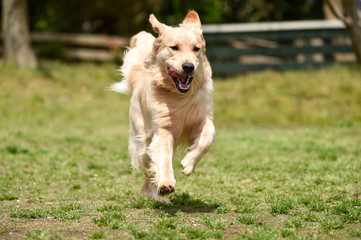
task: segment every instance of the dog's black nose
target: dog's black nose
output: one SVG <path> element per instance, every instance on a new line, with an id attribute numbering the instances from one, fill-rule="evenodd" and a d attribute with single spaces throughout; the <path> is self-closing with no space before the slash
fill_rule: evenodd
<path id="1" fill-rule="evenodd" d="M 194 66 L 193 63 L 188 62 L 184 62 L 182 65 L 182 70 L 183 68 L 184 73 L 188 74 L 192 74 L 194 70 Z"/>

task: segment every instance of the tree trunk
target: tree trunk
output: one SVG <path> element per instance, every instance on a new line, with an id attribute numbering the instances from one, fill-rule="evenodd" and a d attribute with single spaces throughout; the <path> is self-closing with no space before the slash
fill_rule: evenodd
<path id="1" fill-rule="evenodd" d="M 27 0 L 2 0 L 3 18 L 3 35 L 4 57 L 5 63 L 15 65 L 21 68 L 37 68 L 37 60 L 33 50 L 30 45 L 30 41 L 28 25 L 27 4 Z"/>
<path id="2" fill-rule="evenodd" d="M 337 19 L 337 17 L 333 12 L 333 11 L 329 5 L 330 4 L 326 1 L 324 1 L 323 8 L 324 15 L 326 19 Z M 334 11 L 341 13 L 342 13 L 343 6 L 342 4 L 342 0 L 334 0 L 333 3 Z"/>
<path id="3" fill-rule="evenodd" d="M 352 47 L 356 56 L 357 63 L 360 67 L 361 65 L 361 27 L 360 23 L 361 21 L 358 15 L 358 10 L 357 1 L 355 0 L 343 0 L 343 6 L 345 7 L 347 16 L 350 20 L 350 24 L 346 23 L 346 27 L 350 37 L 352 45 Z"/>

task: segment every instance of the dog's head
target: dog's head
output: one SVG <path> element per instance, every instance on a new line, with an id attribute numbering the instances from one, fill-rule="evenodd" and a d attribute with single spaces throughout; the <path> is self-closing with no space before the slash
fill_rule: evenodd
<path id="1" fill-rule="evenodd" d="M 194 11 L 190 11 L 181 24 L 177 27 L 171 27 L 159 22 L 153 14 L 151 15 L 149 20 L 155 32 L 159 34 L 153 45 L 153 62 L 157 64 L 162 72 L 166 75 L 167 84 L 172 85 L 181 93 L 186 93 L 190 90 L 192 81 L 201 81 L 197 79 L 203 78 L 204 66 L 202 65 L 206 64 L 205 49 L 205 41 L 202 34 L 202 26 L 198 14 Z"/>

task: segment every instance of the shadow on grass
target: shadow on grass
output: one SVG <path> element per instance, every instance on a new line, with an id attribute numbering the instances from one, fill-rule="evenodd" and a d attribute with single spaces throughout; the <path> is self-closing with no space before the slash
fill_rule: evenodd
<path id="1" fill-rule="evenodd" d="M 196 199 L 192 197 L 187 193 L 183 193 L 181 194 L 175 194 L 170 197 L 171 201 L 171 204 L 166 204 L 160 203 L 152 199 L 144 197 L 140 197 L 136 199 L 133 203 L 131 203 L 129 207 L 140 209 L 147 208 L 158 209 L 170 215 L 171 216 L 175 215 L 178 211 L 188 213 L 208 213 L 214 211 L 221 206 L 221 204 L 215 203 L 209 203 L 205 201 L 200 199 Z"/>

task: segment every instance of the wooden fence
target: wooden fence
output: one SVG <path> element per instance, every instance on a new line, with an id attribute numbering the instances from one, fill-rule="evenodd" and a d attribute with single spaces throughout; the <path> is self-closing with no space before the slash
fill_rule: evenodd
<path id="1" fill-rule="evenodd" d="M 121 61 L 122 59 L 124 47 L 128 44 L 128 39 L 123 37 L 110 36 L 106 35 L 78 34 L 42 33 L 31 33 L 31 40 L 39 56 L 54 58 L 61 58 L 67 60 L 94 61 Z"/>
<path id="2" fill-rule="evenodd" d="M 348 63 L 353 63 L 355 60 L 347 33 L 342 23 L 338 21 L 316 20 L 318 21 L 305 21 L 235 24 L 203 25 L 203 31 L 207 44 L 207 54 L 215 74 L 228 74 L 241 73 L 266 69 L 282 70 L 324 66 L 335 62 Z M 31 33 L 31 39 L 39 57 L 58 58 L 66 60 L 89 61 L 116 61 L 121 63 L 124 49 L 128 42 L 127 38 L 103 35 L 79 34 L 39 33 Z"/>
<path id="3" fill-rule="evenodd" d="M 259 23 L 237 24 L 207 25 L 203 26 L 203 31 L 207 44 L 207 55 L 211 62 L 214 73 L 221 74 L 238 73 L 270 69 L 280 70 L 289 69 L 298 69 L 324 66 L 335 62 L 348 63 L 353 63 L 355 59 L 347 32 L 344 26 L 340 21 L 334 20 L 330 21 L 324 20 L 319 20 L 315 21 L 302 21 Z"/>

